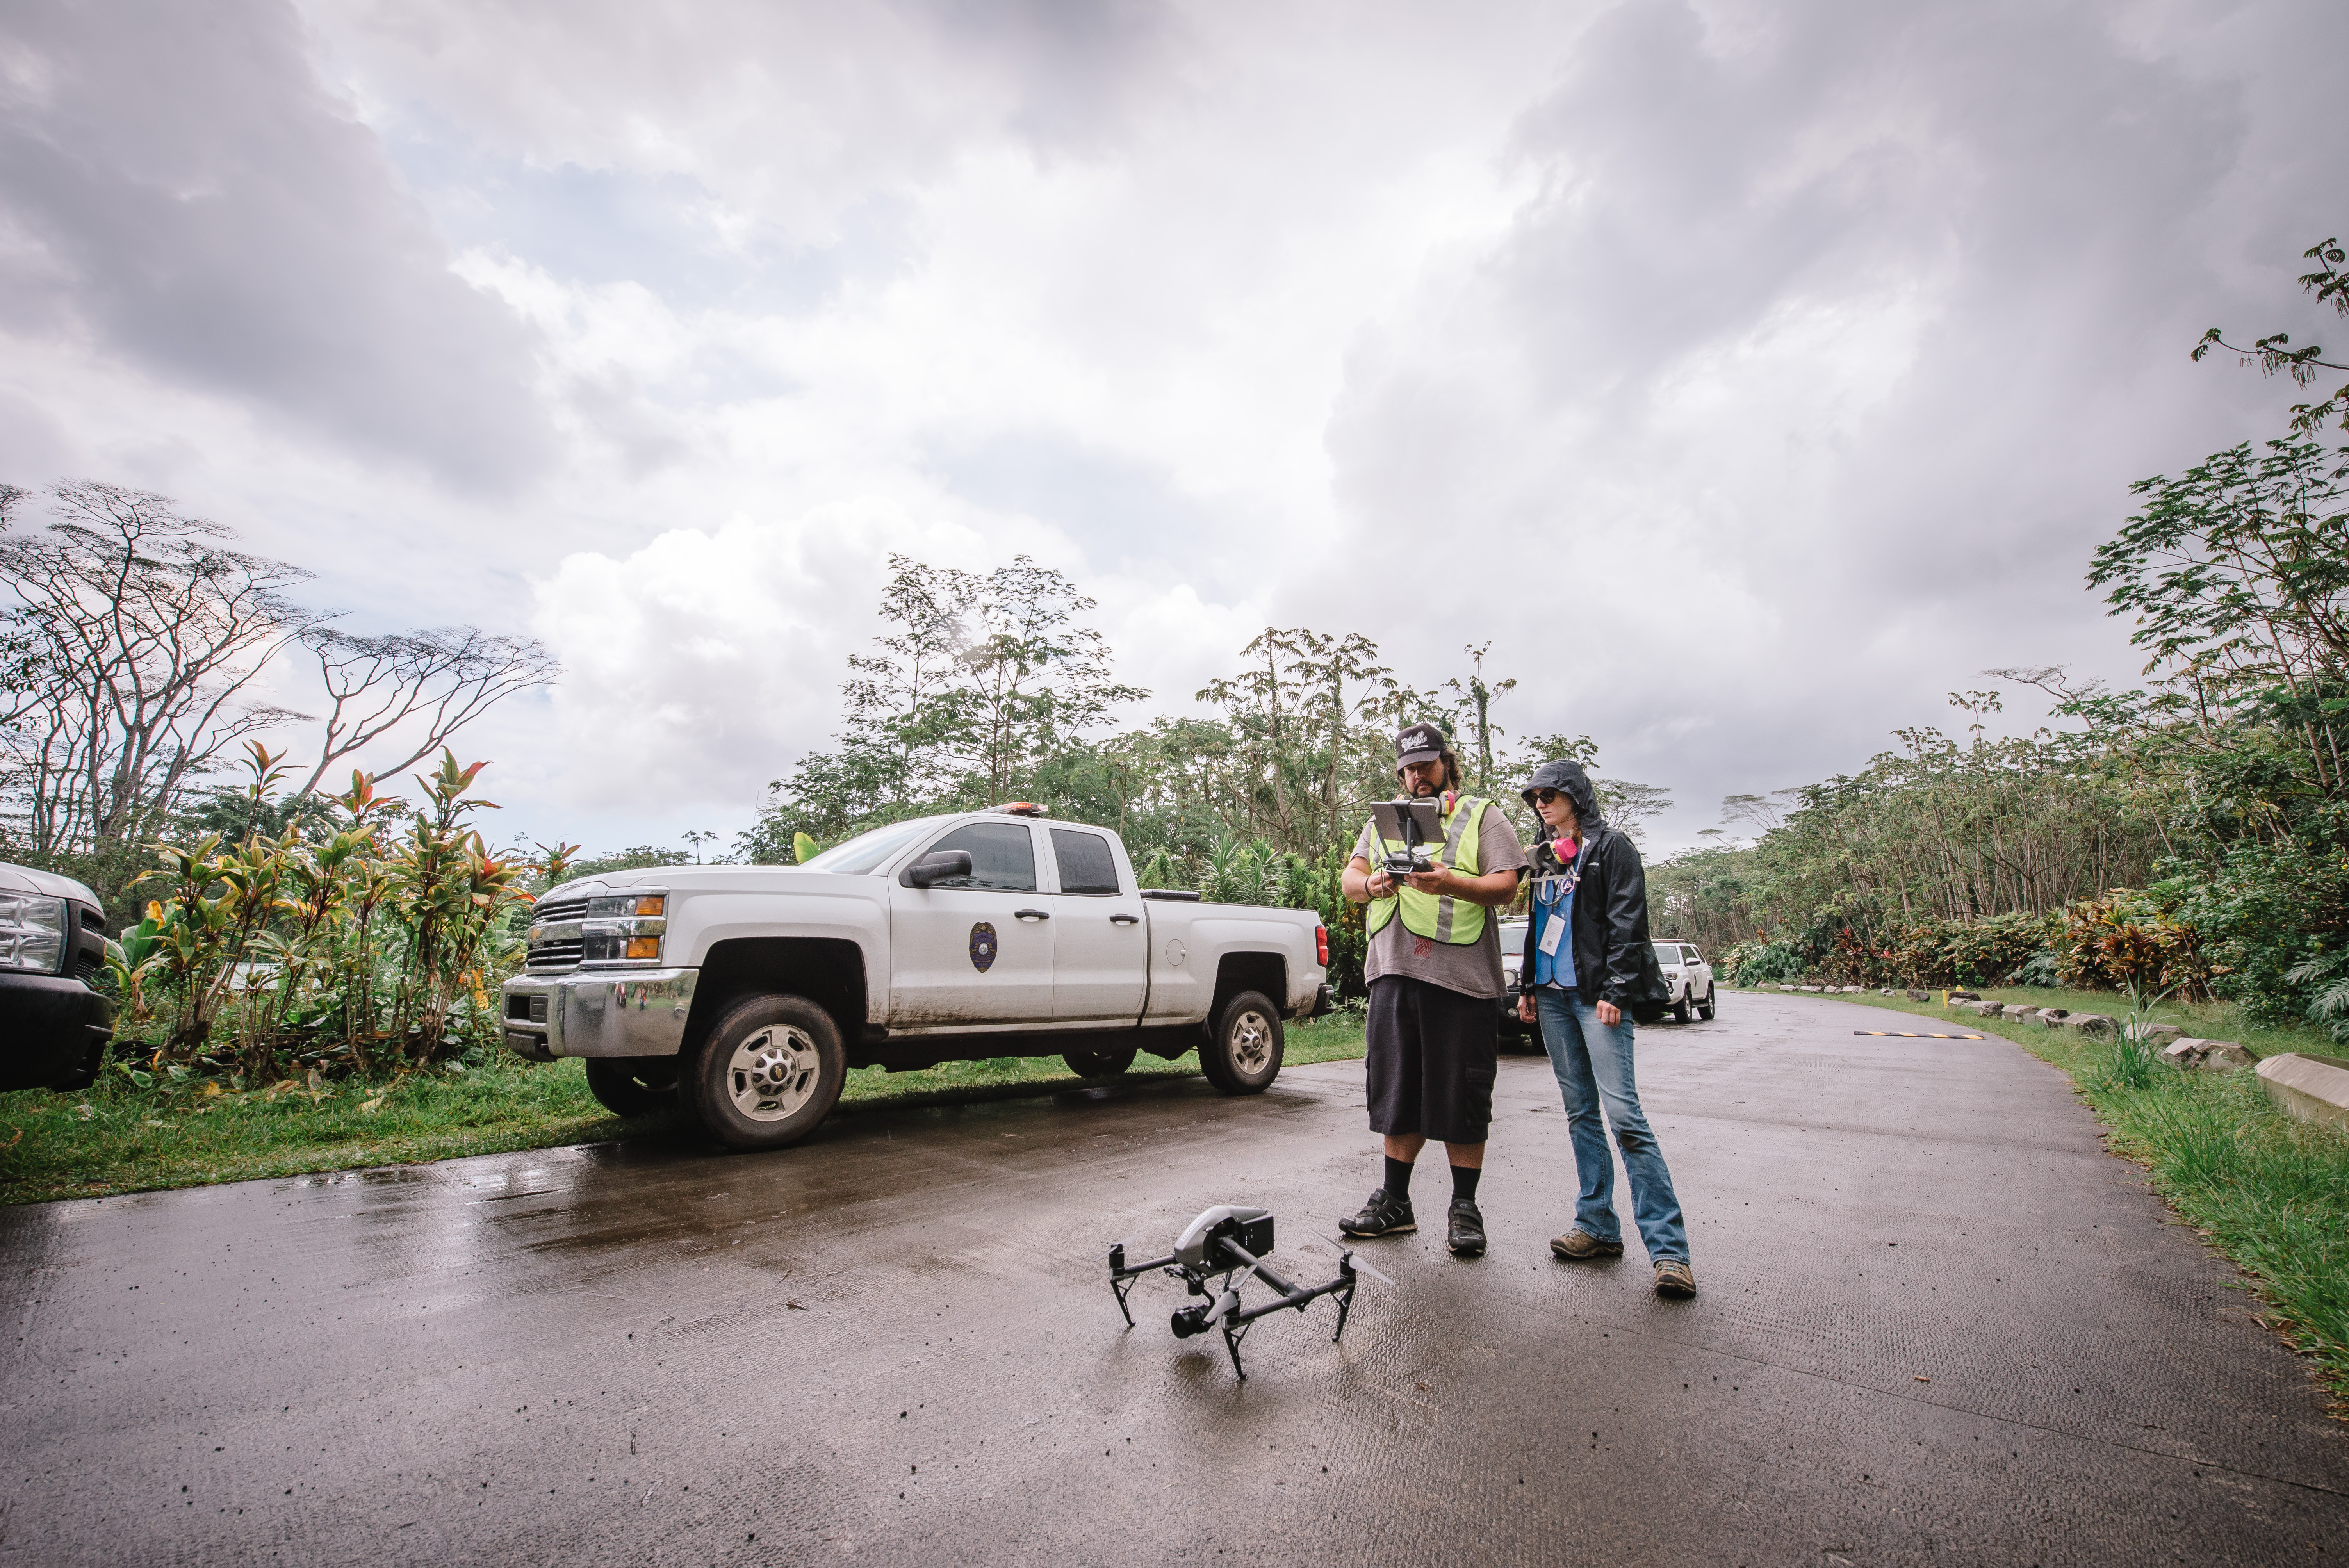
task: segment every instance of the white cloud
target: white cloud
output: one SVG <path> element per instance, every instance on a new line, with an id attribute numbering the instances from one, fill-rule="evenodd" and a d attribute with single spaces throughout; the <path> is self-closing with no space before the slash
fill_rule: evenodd
<path id="1" fill-rule="evenodd" d="M 1709 823 L 1713 799 L 1846 769 L 1992 663 L 2135 664 L 2077 584 L 2085 552 L 2119 520 L 2127 480 L 2268 428 L 2280 389 L 2184 354 L 2203 325 L 2292 326 L 2288 260 L 2332 224 L 2313 205 L 2341 151 L 2320 78 L 2349 25 L 2323 5 L 2002 5 L 1304 6 L 619 4 L 248 0 L 209 33 L 164 8 L 108 15 L 43 0 L 0 21 L 0 132 L 21 155 L 1 186 L 0 478 L 86 472 L 163 488 L 305 566 L 365 629 L 465 620 L 546 636 L 570 677 L 469 736 L 516 829 L 607 842 L 741 822 L 762 783 L 832 732 L 843 655 L 866 637 L 890 551 L 982 569 L 1026 550 L 1092 592 L 1124 675 L 1175 710 L 1266 622 L 1368 632 L 1422 685 L 1462 670 L 1461 644 L 1494 638 L 1510 729 L 1591 731 L 1609 766 L 1681 795 L 1667 841 Z"/>

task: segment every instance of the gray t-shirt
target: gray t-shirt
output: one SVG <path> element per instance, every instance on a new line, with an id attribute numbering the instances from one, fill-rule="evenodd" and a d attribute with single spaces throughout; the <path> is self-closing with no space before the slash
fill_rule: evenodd
<path id="1" fill-rule="evenodd" d="M 1419 937 L 1407 929 L 1399 913 L 1370 939 L 1365 964 L 1366 983 L 1392 974 L 1425 981 L 1467 995 L 1498 999 L 1506 989 L 1499 940 L 1500 910 L 1486 907 L 1482 935 L 1471 944 L 1447 944 Z M 1479 876 L 1504 870 L 1523 872 L 1529 860 L 1503 810 L 1488 802 L 1478 825 Z M 1366 823 L 1352 854 L 1375 869 L 1381 861 L 1385 852 L 1377 837 L 1374 823 Z"/>

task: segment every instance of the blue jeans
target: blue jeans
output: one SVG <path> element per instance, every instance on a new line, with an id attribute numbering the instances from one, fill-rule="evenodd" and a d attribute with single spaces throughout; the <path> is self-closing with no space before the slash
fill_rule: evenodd
<path id="1" fill-rule="evenodd" d="M 1620 1243 L 1620 1225 L 1613 1207 L 1614 1163 L 1606 1140 L 1606 1123 L 1612 1126 L 1630 1185 L 1635 1222 L 1651 1261 L 1690 1260 L 1685 1224 L 1669 1171 L 1640 1105 L 1633 1070 L 1633 1022 L 1627 1014 L 1613 1026 L 1599 1022 L 1594 1006 L 1575 994 L 1547 987 L 1537 992 L 1537 1010 L 1544 1041 L 1563 1095 L 1580 1184 L 1575 1225 L 1599 1241 Z"/>

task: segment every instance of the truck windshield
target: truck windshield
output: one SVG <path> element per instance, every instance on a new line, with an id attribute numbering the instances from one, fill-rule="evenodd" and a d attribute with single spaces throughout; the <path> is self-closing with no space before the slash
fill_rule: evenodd
<path id="1" fill-rule="evenodd" d="M 925 817 L 876 828 L 827 850 L 803 863 L 802 869 L 843 874 L 861 874 L 869 872 L 941 819 L 935 817 Z"/>

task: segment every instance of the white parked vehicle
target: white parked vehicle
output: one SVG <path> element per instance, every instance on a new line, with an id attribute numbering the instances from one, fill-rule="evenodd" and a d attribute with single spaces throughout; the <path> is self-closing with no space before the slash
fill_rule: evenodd
<path id="1" fill-rule="evenodd" d="M 1202 903 L 1195 893 L 1139 889 L 1123 841 L 1108 829 L 1044 820 L 1038 808 L 1017 806 L 896 822 L 856 837 L 798 866 L 662 867 L 605 874 L 551 889 L 534 907 L 525 971 L 502 987 L 506 1045 L 531 1060 L 583 1057 L 596 1098 L 620 1115 L 644 1112 L 669 1093 L 717 1139 L 739 1148 L 781 1148 L 810 1134 L 833 1108 L 849 1068 L 877 1065 L 902 1071 L 951 1060 L 1059 1053 L 1083 1076 L 1122 1073 L 1143 1049 L 1171 1060 L 1196 1048 L 1205 1076 L 1227 1094 L 1261 1092 L 1280 1070 L 1284 1021 L 1327 1012 L 1327 936 L 1312 911 Z"/>
<path id="2" fill-rule="evenodd" d="M 1505 1041 L 1526 1040 L 1533 1049 L 1542 1049 L 1539 1024 L 1526 1025 L 1517 1015 L 1518 1000 L 1516 993 L 1519 981 L 1522 958 L 1530 921 L 1523 916 L 1501 919 L 1498 928 L 1506 991 L 1499 1002 L 1499 1037 Z"/>
<path id="3" fill-rule="evenodd" d="M 1687 1023 L 1692 1011 L 1708 1022 L 1715 1016 L 1715 990 L 1713 972 L 1693 945 L 1673 942 L 1655 942 L 1654 946 L 1665 982 L 1671 988 L 1670 1010 L 1674 1022 Z M 1522 918 L 1504 920 L 1500 927 L 1505 979 L 1513 993 L 1517 984 L 1528 922 Z M 1517 1018 L 1516 996 L 1510 994 L 1502 999 L 1501 1032 L 1505 1038 L 1524 1034 L 1539 1048 L 1539 1027 L 1526 1026 Z"/>
<path id="4" fill-rule="evenodd" d="M 1671 988 L 1670 1010 L 1675 1023 L 1688 1023 L 1692 1007 L 1699 1017 L 1709 1022 L 1715 1016 L 1715 992 L 1713 972 L 1693 945 L 1683 943 L 1659 941 L 1653 944 L 1665 982 Z"/>

